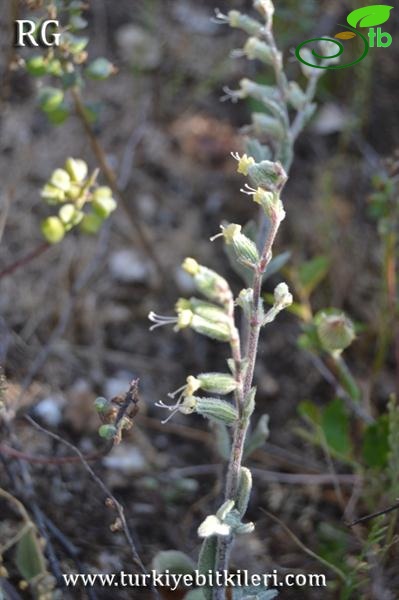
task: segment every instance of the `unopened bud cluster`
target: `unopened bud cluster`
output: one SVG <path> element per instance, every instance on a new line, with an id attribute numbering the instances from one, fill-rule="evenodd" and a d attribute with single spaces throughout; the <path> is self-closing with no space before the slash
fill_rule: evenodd
<path id="1" fill-rule="evenodd" d="M 59 206 L 57 215 L 50 216 L 42 222 L 42 232 L 46 240 L 50 243 L 56 243 L 62 240 L 67 232 L 77 226 L 86 233 L 96 233 L 105 221 L 116 208 L 116 202 L 109 187 L 105 186 L 99 186 L 96 182 L 97 170 L 90 174 L 86 163 L 80 159 L 68 158 L 63 168 L 57 168 L 42 189 L 41 194 L 42 199 L 49 205 Z"/>

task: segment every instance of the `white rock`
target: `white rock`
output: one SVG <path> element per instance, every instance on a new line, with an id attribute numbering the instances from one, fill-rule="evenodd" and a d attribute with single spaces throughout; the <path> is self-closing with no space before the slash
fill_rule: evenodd
<path id="1" fill-rule="evenodd" d="M 60 396 L 51 396 L 44 399 L 37 404 L 34 410 L 34 414 L 38 417 L 46 424 L 52 427 L 57 427 L 61 423 L 62 419 L 62 409 L 65 403 L 64 397 Z"/>
<path id="2" fill-rule="evenodd" d="M 192 277 L 188 274 L 179 266 L 175 269 L 174 274 L 174 278 L 177 285 L 180 291 L 185 294 L 193 294 L 196 290 Z"/>
<path id="3" fill-rule="evenodd" d="M 132 67 L 146 70 L 150 70 L 158 67 L 161 61 L 161 51 L 157 37 L 138 26 L 131 24 L 126 24 L 119 28 L 116 33 L 116 41 L 121 58 L 127 62 Z"/>
<path id="4" fill-rule="evenodd" d="M 344 130 L 348 123 L 348 114 L 335 103 L 328 103 L 320 109 L 317 116 L 313 122 L 312 126 L 312 130 L 319 135 L 327 135 Z"/>
<path id="5" fill-rule="evenodd" d="M 148 260 L 140 255 L 138 252 L 132 249 L 125 249 L 112 253 L 109 259 L 109 266 L 113 277 L 117 280 L 124 283 L 131 283 L 144 282 L 148 280 L 150 276 L 152 267 Z"/>
<path id="6" fill-rule="evenodd" d="M 135 474 L 143 472 L 146 468 L 147 464 L 143 455 L 137 447 L 125 445 L 127 444 L 124 444 L 113 449 L 112 453 L 104 458 L 104 462 L 105 466 L 112 470 L 116 470 L 125 474 Z"/>

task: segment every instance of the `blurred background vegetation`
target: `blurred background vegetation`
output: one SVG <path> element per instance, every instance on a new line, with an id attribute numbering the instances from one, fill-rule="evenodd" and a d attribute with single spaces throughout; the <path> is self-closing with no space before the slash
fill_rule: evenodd
<path id="1" fill-rule="evenodd" d="M 253 208 L 238 191 L 242 182 L 229 152 L 243 149 L 241 130 L 259 106 L 249 99 L 235 104 L 220 101 L 224 85 L 234 89 L 243 76 L 268 84 L 269 77 L 260 64 L 229 56 L 232 50 L 244 46 L 245 34 L 212 22 L 215 5 L 209 0 L 90 0 L 87 13 L 90 59 L 106 56 L 119 71 L 105 82 L 88 82 L 84 92 L 91 124 L 124 191 L 131 220 L 119 208 L 97 237 L 73 234 L 0 280 L 0 359 L 5 376 L 3 397 L 8 415 L 2 426 L 3 442 L 31 456 L 64 456 L 62 444 L 33 430 L 20 416 L 27 413 L 89 454 L 99 447 L 98 418 L 92 404 L 97 395 L 109 398 L 125 392 L 133 376 L 140 378 L 140 414 L 120 445 L 94 467 L 124 505 L 143 560 L 148 566 L 158 550 L 176 548 L 195 556 L 197 549 L 196 526 L 218 501 L 221 461 L 214 439 L 201 421 L 195 429 L 185 416 L 163 426 L 155 402 L 184 383 L 187 373 L 223 368 L 226 357 L 218 346 L 188 331 L 178 337 L 170 331 L 149 334 L 147 316 L 149 310 L 169 314 L 177 296 L 191 294 L 191 284 L 178 267 L 186 255 L 236 279 L 224 254 L 207 242 L 223 219 L 245 223 L 254 217 Z M 278 252 L 290 251 L 290 260 L 265 285 L 266 294 L 284 277 L 295 288 L 295 309 L 270 327 L 262 340 L 256 374 L 259 414 L 270 414 L 270 438 L 251 458 L 256 484 L 249 515 L 257 524 L 255 532 L 236 545 L 232 567 L 261 571 L 327 572 L 330 586 L 324 598 L 398 598 L 396 513 L 348 529 L 344 518 L 355 518 L 391 505 L 398 496 L 397 479 L 399 422 L 394 396 L 399 391 L 399 339 L 395 273 L 398 235 L 397 156 L 399 52 L 395 36 L 399 15 L 394 9 L 385 27 L 395 38 L 390 48 L 371 49 L 366 59 L 351 69 L 330 72 L 322 78 L 317 93 L 318 111 L 299 141 L 284 199 L 287 215 L 277 242 Z M 49 214 L 40 197 L 40 189 L 68 156 L 82 157 L 93 170 L 97 165 L 79 119 L 74 115 L 55 127 L 37 105 L 37 82 L 23 67 L 12 45 L 11 24 L 16 14 L 28 15 L 26 6 L 11 0 L 0 16 L 1 36 L 0 71 L 2 77 L 0 119 L 1 238 L 0 272 L 41 244 L 40 221 Z M 81 551 L 80 559 L 91 571 L 129 571 L 129 555 L 122 533 L 109 531 L 114 515 L 79 462 L 62 465 L 24 460 L 25 480 L 18 461 L 0 447 L 0 486 L 26 503 L 30 493 L 41 512 Z M 304 39 L 331 32 L 359 2 L 287 1 L 276 3 L 275 32 L 292 78 L 302 77 L 292 50 Z M 311 346 L 311 317 L 326 306 L 344 310 L 356 324 L 357 338 L 345 354 L 344 370 Z M 1 498 L 0 544 L 4 545 L 20 527 L 18 510 Z M 164 268 L 161 281 L 130 222 L 138 219 L 144 223 Z M 306 546 L 340 571 L 344 579 L 306 553 L 281 526 L 259 511 L 261 506 L 276 515 Z M 76 570 L 72 557 L 55 538 L 55 553 L 65 570 Z M 13 587 L 23 575 L 10 552 L 3 553 Z M 320 590 L 283 591 L 282 598 L 320 599 Z M 251 11 L 252 2 L 222 0 L 218 9 Z M 112 597 L 99 588 L 97 598 Z"/>

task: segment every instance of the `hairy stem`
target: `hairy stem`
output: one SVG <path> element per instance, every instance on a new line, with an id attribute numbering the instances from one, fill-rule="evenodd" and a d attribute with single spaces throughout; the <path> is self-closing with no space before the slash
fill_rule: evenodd
<path id="1" fill-rule="evenodd" d="M 237 492 L 238 483 L 247 431 L 251 420 L 243 413 L 242 408 L 252 386 L 254 371 L 257 357 L 259 337 L 261 326 L 261 291 L 263 275 L 272 256 L 272 248 L 280 223 L 276 215 L 271 220 L 269 231 L 258 265 L 254 272 L 253 287 L 253 301 L 251 314 L 249 320 L 249 334 L 245 356 L 247 361 L 244 380 L 241 380 L 242 370 L 240 369 L 237 389 L 240 390 L 240 417 L 235 427 L 231 452 L 226 481 L 225 500 L 235 499 Z M 218 571 L 227 570 L 232 546 L 234 540 L 233 536 L 219 537 L 216 565 Z M 225 589 L 217 588 L 213 592 L 214 600 L 225 600 Z"/>

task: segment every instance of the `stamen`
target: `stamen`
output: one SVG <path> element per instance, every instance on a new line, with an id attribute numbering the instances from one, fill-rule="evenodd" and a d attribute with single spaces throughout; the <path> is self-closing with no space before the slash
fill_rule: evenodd
<path id="1" fill-rule="evenodd" d="M 233 103 L 237 103 L 240 98 L 241 100 L 241 94 L 242 94 L 241 90 L 231 90 L 229 87 L 225 86 L 222 88 L 225 93 L 220 99 L 221 102 L 229 101 L 229 100 Z"/>
<path id="2" fill-rule="evenodd" d="M 208 239 L 212 242 L 220 237 L 223 237 L 224 234 L 223 233 L 224 228 L 222 224 L 220 227 L 223 230 L 220 233 L 216 234 Z"/>
<path id="3" fill-rule="evenodd" d="M 164 424 L 168 422 L 173 416 L 179 412 L 180 408 L 180 402 L 178 405 L 170 406 L 167 405 L 161 400 L 157 402 L 156 401 L 155 406 L 168 409 L 172 413 L 164 420 L 160 423 Z"/>
<path id="4" fill-rule="evenodd" d="M 247 184 L 245 184 L 245 188 L 247 189 L 241 188 L 240 187 L 240 192 L 241 192 L 247 195 L 252 195 L 256 194 L 257 190 L 253 188 Z"/>
<path id="5" fill-rule="evenodd" d="M 157 328 L 166 325 L 174 324 L 178 322 L 176 317 L 159 315 L 151 311 L 148 316 L 148 319 L 154 323 L 156 323 L 155 324 L 151 326 L 149 330 L 152 331 Z"/>
<path id="6" fill-rule="evenodd" d="M 229 17 L 221 12 L 218 8 L 215 8 L 214 11 L 215 13 L 215 17 L 211 18 L 211 22 L 216 23 L 220 25 L 229 23 Z"/>

